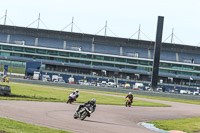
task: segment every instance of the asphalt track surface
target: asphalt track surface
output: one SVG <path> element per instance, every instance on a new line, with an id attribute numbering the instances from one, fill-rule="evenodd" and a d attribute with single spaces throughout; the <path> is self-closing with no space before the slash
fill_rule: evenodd
<path id="1" fill-rule="evenodd" d="M 155 131 L 150 130 L 143 127 L 138 123 L 147 121 L 162 120 L 183 118 L 200 117 L 200 106 L 198 105 L 189 104 L 172 102 L 156 100 L 140 98 L 136 98 L 138 99 L 167 104 L 173 107 L 144 107 L 134 106 L 130 108 L 122 106 L 98 105 L 95 112 L 90 116 L 92 117 L 87 117 L 84 121 L 73 119 L 73 115 L 78 105 L 78 104 L 74 103 L 70 105 L 71 104 L 52 102 L 45 102 L 23 101 L 14 101 L 0 100 L 0 117 L 7 118 L 36 125 L 43 126 L 56 129 L 60 129 L 69 131 L 77 133 L 124 133 L 122 132 L 131 133 L 154 133 Z M 180 122 L 176 124 L 181 124 Z"/>

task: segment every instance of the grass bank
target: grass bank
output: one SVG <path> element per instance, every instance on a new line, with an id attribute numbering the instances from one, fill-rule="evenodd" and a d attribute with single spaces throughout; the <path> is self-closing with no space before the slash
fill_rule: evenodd
<path id="1" fill-rule="evenodd" d="M 200 117 L 195 117 L 197 118 L 188 118 L 182 119 L 166 120 L 162 120 L 149 122 L 147 123 L 151 123 L 153 124 L 157 127 L 164 130 L 168 131 L 173 130 L 178 130 L 183 131 L 189 133 L 200 133 Z"/>
<path id="2" fill-rule="evenodd" d="M 21 100 L 38 101 L 57 102 L 66 102 L 66 100 L 69 95 L 74 89 L 68 88 L 51 86 L 39 85 L 28 84 L 18 83 L 11 83 L 7 84 L 11 87 L 11 92 L 12 96 L 8 97 L 1 96 L 0 99 L 3 100 Z M 77 101 L 75 102 L 82 103 L 83 103 L 93 98 L 95 98 L 97 102 L 97 104 L 114 105 L 123 105 L 125 104 L 125 100 L 123 97 L 107 96 L 109 95 L 92 94 L 88 92 L 96 92 L 89 90 L 91 91 L 80 92 L 80 95 Z M 150 102 L 139 100 L 134 100 L 133 106 L 142 106 L 161 107 L 169 107 L 169 105 L 167 105 L 159 103 Z"/>
<path id="3" fill-rule="evenodd" d="M 21 122 L 9 119 L 1 118 L 0 116 L 0 122 L 1 120 L 0 127 L 0 132 L 5 133 L 40 133 L 38 132 L 45 133 L 69 133 L 71 132 L 61 130 L 57 130 L 44 127 L 28 124 Z"/>

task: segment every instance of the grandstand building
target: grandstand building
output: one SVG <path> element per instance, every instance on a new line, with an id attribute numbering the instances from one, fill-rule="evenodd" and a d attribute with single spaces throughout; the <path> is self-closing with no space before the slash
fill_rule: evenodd
<path id="1" fill-rule="evenodd" d="M 41 62 L 41 68 L 42 72 L 70 73 L 103 76 L 112 77 L 118 75 L 119 78 L 128 79 L 136 79 L 150 81 L 150 77 L 151 77 L 155 42 L 149 41 L 120 38 L 103 36 L 87 34 L 67 32 L 39 29 L 21 27 L 2 25 L 0 25 L 0 61 L 1 69 L 5 64 L 9 65 L 10 72 L 25 72 L 25 65 L 27 61 L 34 61 Z M 174 83 L 180 83 L 182 82 L 187 83 L 191 79 L 196 83 L 200 78 L 200 47 L 186 45 L 163 43 L 161 52 L 160 61 L 159 76 L 166 84 L 169 80 L 173 80 Z"/>

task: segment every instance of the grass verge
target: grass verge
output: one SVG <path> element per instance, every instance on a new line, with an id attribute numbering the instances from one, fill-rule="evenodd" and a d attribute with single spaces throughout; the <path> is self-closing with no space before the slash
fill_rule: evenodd
<path id="1" fill-rule="evenodd" d="M 72 91 L 72 90 L 62 87 L 48 86 L 42 85 L 38 85 L 13 83 L 9 83 L 9 85 L 11 88 L 12 92 L 12 96 L 8 97 L 0 96 L 0 100 L 21 100 L 38 101 L 57 102 L 66 102 L 66 99 Z M 93 98 L 95 98 L 97 102 L 97 104 L 114 105 L 124 105 L 125 103 L 125 99 L 121 97 L 117 97 L 104 95 L 96 94 L 92 94 L 88 92 L 81 92 L 79 97 L 77 101 L 75 102 L 82 103 L 83 103 Z M 142 106 L 161 107 L 169 107 L 169 105 L 167 105 L 159 103 L 150 102 L 139 100 L 134 100 L 133 103 L 134 106 Z M 94 91 L 89 91 L 92 92 Z"/>
<path id="2" fill-rule="evenodd" d="M 149 122 L 147 123 L 151 123 L 153 124 L 158 128 L 169 131 L 172 130 L 178 130 L 183 131 L 189 133 L 200 133 L 200 117 L 195 117 L 197 118 L 187 118 L 183 119 L 167 120 L 162 120 Z"/>
<path id="3" fill-rule="evenodd" d="M 40 133 L 38 132 L 45 133 L 69 133 L 71 132 L 61 130 L 57 130 L 49 128 L 28 124 L 21 122 L 9 119 L 2 118 L 0 117 L 1 124 L 0 128 L 0 132 L 5 133 Z"/>
<path id="4" fill-rule="evenodd" d="M 194 100 L 182 99 L 174 98 L 160 97 L 150 96 L 138 95 L 134 95 L 137 97 L 151 99 L 161 100 L 166 101 L 178 102 L 183 103 L 193 104 L 200 105 L 200 100 Z"/>

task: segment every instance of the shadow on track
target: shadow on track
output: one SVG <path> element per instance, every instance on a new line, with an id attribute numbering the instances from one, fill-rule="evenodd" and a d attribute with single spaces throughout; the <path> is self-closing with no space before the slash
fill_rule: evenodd
<path id="1" fill-rule="evenodd" d="M 113 123 L 107 122 L 98 121 L 90 120 L 85 120 L 83 121 L 96 123 L 105 124 L 112 125 L 125 126 L 125 125 Z"/>

